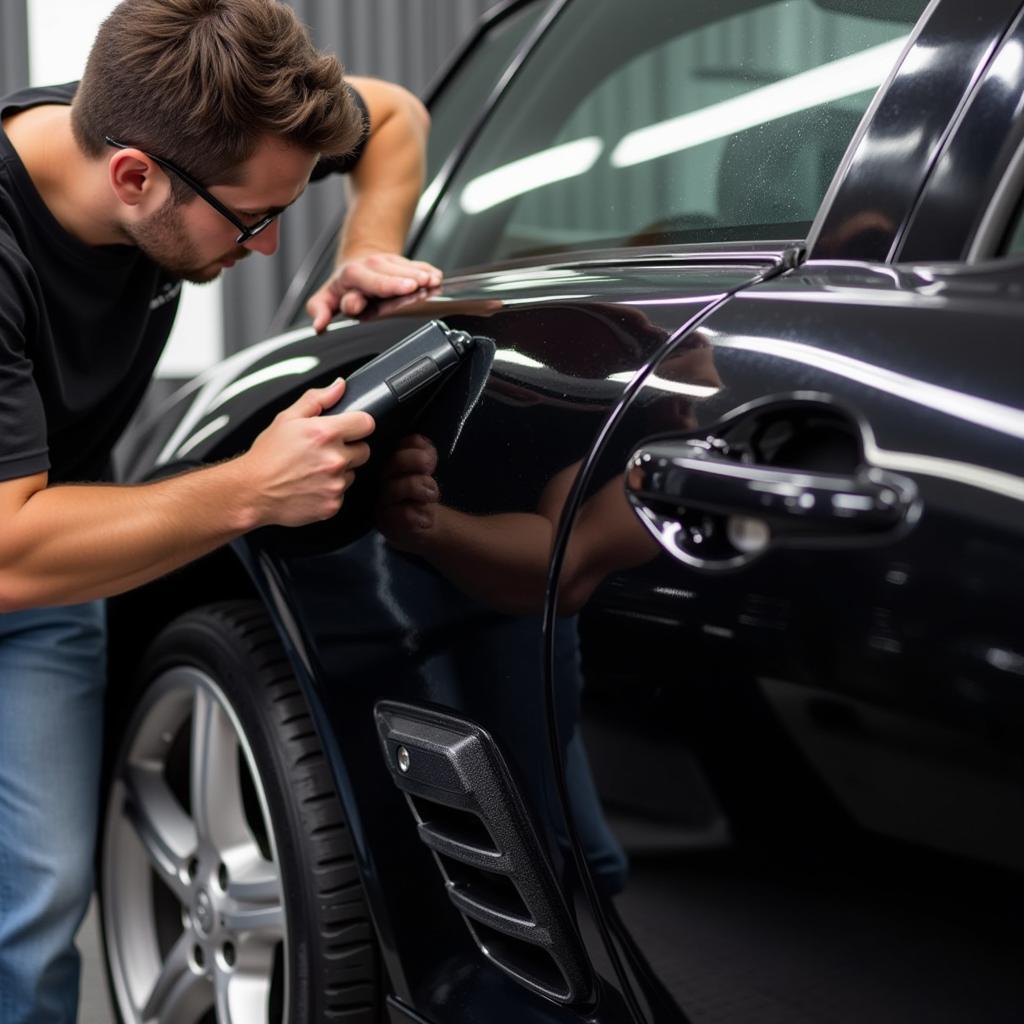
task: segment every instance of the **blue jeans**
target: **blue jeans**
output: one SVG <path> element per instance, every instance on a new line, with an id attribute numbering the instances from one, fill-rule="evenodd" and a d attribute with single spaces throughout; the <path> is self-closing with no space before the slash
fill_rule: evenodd
<path id="1" fill-rule="evenodd" d="M 0 1024 L 74 1024 L 77 1011 L 80 963 L 74 939 L 91 896 L 100 782 L 105 672 L 105 621 L 102 601 L 70 607 L 34 610 L 0 615 Z"/>

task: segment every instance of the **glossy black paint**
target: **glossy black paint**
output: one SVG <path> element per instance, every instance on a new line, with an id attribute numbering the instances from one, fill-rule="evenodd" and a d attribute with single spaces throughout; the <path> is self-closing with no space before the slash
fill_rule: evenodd
<path id="1" fill-rule="evenodd" d="M 675 268 L 653 266 L 614 273 L 605 268 L 530 272 L 515 293 L 522 304 L 506 310 L 496 298 L 514 277 L 497 274 L 449 284 L 444 302 L 428 303 L 422 313 L 443 316 L 447 324 L 495 339 L 498 351 L 487 387 L 438 481 L 446 500 L 463 513 L 462 535 L 478 554 L 454 583 L 382 544 L 378 534 L 314 559 L 283 559 L 278 566 L 297 622 L 315 654 L 318 697 L 338 741 L 357 813 L 365 828 L 371 872 L 386 903 L 386 919 L 417 1007 L 435 1016 L 446 1012 L 446 1001 L 475 998 L 450 984 L 452 944 L 424 941 L 415 924 L 425 915 L 421 899 L 411 899 L 409 887 L 440 890 L 431 858 L 416 843 L 411 817 L 380 800 L 387 773 L 365 729 L 366 716 L 380 697 L 454 707 L 492 733 L 503 748 L 532 808 L 541 808 L 539 825 L 559 875 L 567 871 L 565 830 L 553 796 L 540 671 L 540 629 L 550 523 L 536 511 L 546 483 L 585 455 L 590 437 L 626 386 L 608 377 L 631 374 L 710 296 L 749 280 L 757 266 L 688 267 L 685 285 Z M 614 1010 L 614 977 L 604 974 L 601 1001 L 603 1019 L 627 1019 Z M 453 907 L 430 913 L 431 920 L 462 928 Z M 573 301 L 545 302 L 565 289 L 568 273 L 572 291 L 593 294 Z M 523 531 L 507 555 L 502 538 L 486 532 L 491 529 Z M 641 291 L 653 303 L 647 309 L 628 304 Z M 482 964 L 463 984 L 474 987 L 486 970 Z M 369 611 L 367 590 L 379 595 Z"/>
<path id="2" fill-rule="evenodd" d="M 969 5 L 933 2 L 915 31 L 913 43 L 889 84 L 879 94 L 837 174 L 833 194 L 827 198 L 809 239 L 810 256 L 822 259 L 887 260 L 893 257 L 920 191 L 956 115 L 994 51 L 1017 4 L 1014 0 L 985 0 Z"/>
<path id="3" fill-rule="evenodd" d="M 1024 22 L 1019 15 L 976 87 L 958 125 L 942 151 L 898 252 L 902 261 L 969 258 L 973 241 L 986 219 L 994 214 L 997 223 L 988 224 L 988 246 L 979 256 L 994 256 L 1019 199 L 1020 174 L 1010 172 L 1021 146 L 1024 129 L 1018 116 L 1024 94 L 1024 69 L 1021 58 L 1024 41 Z M 1004 210 L 990 210 L 990 203 L 1003 186 L 1008 186 Z"/>
<path id="4" fill-rule="evenodd" d="M 1014 976 L 991 969 L 1019 939 L 1012 917 L 1021 886 L 979 862 L 1020 870 L 1024 836 L 1020 635 L 1014 597 L 1021 547 L 1022 435 L 1019 265 L 912 271 L 809 263 L 784 277 L 744 292 L 702 323 L 699 332 L 712 350 L 723 388 L 697 406 L 699 424 L 688 436 L 728 438 L 736 455 L 750 447 L 754 422 L 804 411 L 803 427 L 778 460 L 793 471 L 847 473 L 878 467 L 910 477 L 920 491 L 922 510 L 912 528 L 867 539 L 832 534 L 790 545 L 773 543 L 737 572 L 711 575 L 666 555 L 610 578 L 585 613 L 586 720 L 597 742 L 598 760 L 635 763 L 632 782 L 610 783 L 614 812 L 655 801 L 663 818 L 671 811 L 699 839 L 701 784 L 673 804 L 660 777 L 667 764 L 695 765 L 721 805 L 704 809 L 704 826 L 727 822 L 732 844 L 720 848 L 721 878 L 738 885 L 751 869 L 730 864 L 736 850 L 815 873 L 831 900 L 848 900 L 886 862 L 912 893 L 915 879 L 946 885 L 927 964 L 928 985 L 951 1014 L 1003 1014 L 1023 996 Z M 837 973 L 844 960 L 868 962 L 892 925 L 886 906 L 860 896 L 862 942 L 816 930 L 806 943 L 772 934 L 772 928 L 737 923 L 736 936 L 776 943 Z M 714 986 L 699 952 L 708 921 L 687 917 L 687 902 L 680 897 L 676 913 L 659 922 L 673 932 L 650 947 L 689 949 L 695 964 L 675 968 L 673 992 L 682 1004 Z M 949 980 L 970 944 L 981 942 L 988 958 L 986 995 Z M 898 1020 L 850 988 L 857 972 L 831 983 L 851 1014 Z M 678 878 L 707 869 L 710 853 L 697 847 L 676 853 Z M 866 835 L 881 835 L 920 846 L 909 865 Z M 630 914 L 629 884 L 619 910 L 635 935 L 644 936 L 651 907 Z M 632 672 L 606 641 L 613 631 L 643 640 L 628 647 Z M 667 677 L 665 657 L 682 650 L 686 659 Z M 1006 888 L 971 904 L 985 883 Z M 970 858 L 955 864 L 928 849 Z M 686 690 L 670 685 L 685 667 Z M 745 502 L 723 512 L 750 513 Z M 971 332 L 983 316 L 984 338 Z"/>
<path id="5" fill-rule="evenodd" d="M 447 385 L 431 405 L 374 440 L 374 456 L 334 523 L 298 531 L 262 531 L 235 543 L 233 557 L 278 624 L 332 761 L 386 964 L 393 1020 L 554 1022 L 1015 1020 L 1024 1001 L 1019 972 L 1024 851 L 1024 644 L 1018 611 L 1024 556 L 1024 311 L 1020 260 L 940 264 L 968 253 L 993 195 L 1006 186 L 1021 130 L 1018 3 L 988 0 L 971 5 L 937 2 L 840 168 L 802 257 L 802 243 L 644 248 L 531 259 L 448 280 L 440 294 L 383 305 L 361 323 L 338 322 L 321 338 L 304 329 L 239 354 L 186 389 L 137 434 L 124 457 L 138 480 L 236 454 L 300 391 L 346 374 L 432 319 L 494 341 L 493 361 Z M 562 1007 L 523 989 L 483 957 L 452 904 L 381 753 L 372 710 L 383 699 L 457 713 L 491 734 L 500 746 L 571 910 L 597 979 L 594 999 Z M 451 526 L 443 552 L 408 554 L 382 538 L 376 501 L 390 447 L 406 429 L 427 433 L 442 452 L 437 478 Z M 700 491 L 627 475 L 638 449 L 691 458 L 695 445 L 741 470 L 743 489 Z M 900 515 L 863 531 L 841 514 L 804 528 L 823 495 L 840 494 L 854 512 L 888 486 L 900 497 Z M 159 628 L 158 587 L 121 603 L 114 647 Z M 626 499 L 627 481 L 683 540 L 671 555 Z M 200 604 L 219 583 L 201 564 L 182 578 Z M 886 261 L 897 250 L 918 264 Z"/>

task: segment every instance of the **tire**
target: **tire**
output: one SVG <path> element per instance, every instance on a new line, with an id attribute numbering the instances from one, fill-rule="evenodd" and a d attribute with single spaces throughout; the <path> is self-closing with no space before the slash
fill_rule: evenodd
<path id="1" fill-rule="evenodd" d="M 323 1021 L 369 1024 L 380 1019 L 378 954 L 346 820 L 306 702 L 266 613 L 255 601 L 205 606 L 181 616 L 162 631 L 144 657 L 108 787 L 100 852 L 100 903 L 107 967 L 114 1004 L 124 1024 L 158 1021 L 170 1024 L 311 1024 Z"/>

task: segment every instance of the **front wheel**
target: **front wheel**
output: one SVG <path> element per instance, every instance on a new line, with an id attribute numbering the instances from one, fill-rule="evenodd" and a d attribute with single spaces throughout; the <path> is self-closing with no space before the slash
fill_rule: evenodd
<path id="1" fill-rule="evenodd" d="M 109 786 L 100 853 L 101 914 L 108 972 L 115 1005 L 124 1024 L 304 1024 L 339 1018 L 351 1024 L 367 1024 L 378 1019 L 377 953 L 346 820 L 305 701 L 270 622 L 256 602 L 233 602 L 196 609 L 175 620 L 158 636 L 144 659 Z"/>

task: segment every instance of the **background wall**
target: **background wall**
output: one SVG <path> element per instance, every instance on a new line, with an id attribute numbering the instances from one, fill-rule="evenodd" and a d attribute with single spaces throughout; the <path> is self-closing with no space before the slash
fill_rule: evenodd
<path id="1" fill-rule="evenodd" d="M 157 375 L 175 380 L 197 373 L 223 356 L 265 337 L 273 314 L 307 252 L 344 206 L 344 181 L 337 178 L 313 185 L 299 204 L 282 218 L 281 249 L 275 257 L 249 260 L 225 274 L 220 282 L 200 287 L 187 285 L 175 329 Z M 448 57 L 467 35 L 494 0 L 291 0 L 319 47 L 338 54 L 350 73 L 376 76 L 396 81 L 422 96 Z M 96 29 L 117 0 L 0 0 L 0 95 L 30 84 L 49 84 L 79 77 Z"/>
<path id="2" fill-rule="evenodd" d="M 26 84 L 29 77 L 27 38 L 27 15 L 26 0 L 0 0 L 0 94 L 5 94 Z"/>
<path id="3" fill-rule="evenodd" d="M 309 28 L 316 45 L 339 56 L 349 73 L 379 77 L 400 83 L 422 97 L 454 48 L 469 35 L 482 13 L 492 6 L 494 0 L 292 0 L 292 5 Z M 335 219 L 344 201 L 343 179 L 336 177 L 312 186 L 300 202 L 282 218 L 281 249 L 274 259 L 247 260 L 225 276 L 225 340 L 227 352 L 233 351 L 265 336 L 272 316 L 291 279 L 314 242 Z"/>

